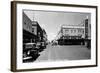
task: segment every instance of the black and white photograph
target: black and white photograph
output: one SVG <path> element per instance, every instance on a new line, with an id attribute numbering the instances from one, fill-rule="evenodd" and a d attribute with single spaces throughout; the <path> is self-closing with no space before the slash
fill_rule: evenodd
<path id="1" fill-rule="evenodd" d="M 91 13 L 84 13 L 72 12 L 68 12 L 44 11 L 27 10 L 23 10 L 23 63 L 34 62 L 48 61 L 71 60 L 80 60 L 91 59 Z"/>
<path id="2" fill-rule="evenodd" d="M 25 71 L 44 70 L 56 69 L 75 68 L 89 67 L 93 67 L 97 66 L 97 20 L 97 6 L 79 5 L 65 4 L 51 3 L 31 2 L 27 2 L 13 1 L 11 6 L 12 8 L 11 13 L 12 11 L 11 18 L 11 70 L 16 72 L 17 71 Z"/>

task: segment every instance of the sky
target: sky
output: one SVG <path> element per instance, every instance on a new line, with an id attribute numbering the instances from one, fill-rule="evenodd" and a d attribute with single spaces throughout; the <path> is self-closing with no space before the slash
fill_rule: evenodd
<path id="1" fill-rule="evenodd" d="M 44 28 L 48 36 L 48 40 L 51 41 L 54 39 L 56 38 L 54 37 L 56 37 L 58 32 L 60 31 L 61 25 L 77 25 L 81 23 L 82 21 L 88 17 L 90 20 L 91 14 L 89 13 L 80 13 L 76 12 L 78 13 L 74 12 L 61 12 L 47 11 L 40 11 L 28 10 L 24 10 L 24 11 L 29 18 L 33 21 L 33 20 L 38 21 L 39 25 L 43 28 Z"/>

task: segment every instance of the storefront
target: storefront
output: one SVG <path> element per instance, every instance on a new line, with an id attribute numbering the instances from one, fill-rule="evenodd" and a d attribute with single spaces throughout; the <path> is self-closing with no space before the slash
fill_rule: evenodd
<path id="1" fill-rule="evenodd" d="M 35 43 L 38 38 L 37 36 L 23 29 L 23 43 L 29 43 L 31 42 Z"/>

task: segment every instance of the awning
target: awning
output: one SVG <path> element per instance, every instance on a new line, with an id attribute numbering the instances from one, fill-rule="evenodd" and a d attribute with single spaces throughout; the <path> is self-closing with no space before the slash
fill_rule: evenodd
<path id="1" fill-rule="evenodd" d="M 38 36 L 34 35 L 34 34 L 27 31 L 23 29 L 23 37 L 32 38 L 38 38 Z"/>

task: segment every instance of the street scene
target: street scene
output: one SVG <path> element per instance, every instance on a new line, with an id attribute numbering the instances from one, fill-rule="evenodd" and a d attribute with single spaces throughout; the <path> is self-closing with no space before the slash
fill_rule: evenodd
<path id="1" fill-rule="evenodd" d="M 27 10 L 23 10 L 23 17 L 22 15 L 23 21 L 23 56 L 22 54 L 23 58 L 22 59 L 23 63 L 41 62 L 51 61 L 55 61 L 72 60 L 84 60 L 91 59 L 91 14 L 89 13 L 70 12 L 63 12 L 55 11 L 51 11 Z"/>
<path id="2" fill-rule="evenodd" d="M 83 46 L 78 45 L 74 45 L 70 46 L 71 45 L 65 46 L 61 46 L 57 45 L 55 46 L 51 46 L 51 44 L 47 46 L 47 50 L 46 48 L 43 52 L 41 52 L 39 57 L 37 58 L 36 62 L 40 62 L 49 61 L 57 61 L 70 60 L 79 60 L 90 59 L 90 50 Z"/>

